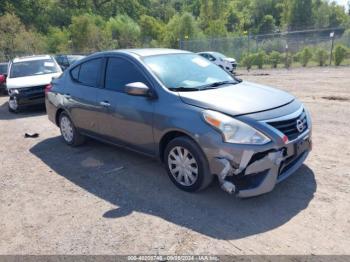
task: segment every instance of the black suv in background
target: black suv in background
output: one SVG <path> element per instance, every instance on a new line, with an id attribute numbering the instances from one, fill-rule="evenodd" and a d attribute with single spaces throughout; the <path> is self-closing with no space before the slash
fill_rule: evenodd
<path id="1" fill-rule="evenodd" d="M 55 56 L 55 59 L 60 66 L 63 71 L 66 69 L 72 64 L 77 61 L 85 57 L 86 56 L 80 55 L 66 55 L 60 54 Z"/>

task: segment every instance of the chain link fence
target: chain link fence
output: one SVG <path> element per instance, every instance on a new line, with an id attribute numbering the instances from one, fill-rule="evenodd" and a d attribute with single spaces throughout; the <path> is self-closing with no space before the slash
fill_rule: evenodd
<path id="1" fill-rule="evenodd" d="M 332 48 L 332 40 L 333 42 L 333 47 L 341 43 L 350 48 L 350 31 L 343 28 L 329 28 L 325 29 L 318 29 L 298 31 L 278 33 L 258 35 L 249 35 L 237 37 L 223 38 L 212 38 L 188 40 L 179 40 L 179 48 L 194 52 L 209 51 L 214 51 L 222 53 L 230 57 L 235 57 L 239 62 L 244 54 L 255 53 L 259 51 L 264 51 L 268 54 L 274 51 L 281 53 L 289 52 L 290 54 L 294 54 L 300 51 L 305 47 L 322 48 L 330 53 Z"/>

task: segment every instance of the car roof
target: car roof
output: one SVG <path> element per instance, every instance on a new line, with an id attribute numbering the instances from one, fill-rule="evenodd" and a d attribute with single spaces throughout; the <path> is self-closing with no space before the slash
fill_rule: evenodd
<path id="1" fill-rule="evenodd" d="M 31 56 L 27 56 L 19 57 L 14 58 L 12 62 L 15 63 L 20 62 L 31 61 L 40 60 L 49 59 L 53 58 L 49 55 L 35 55 Z"/>
<path id="2" fill-rule="evenodd" d="M 174 49 L 160 48 L 142 48 L 138 49 L 129 49 L 113 50 L 109 52 L 118 52 L 127 53 L 139 56 L 139 57 L 143 57 L 159 55 L 175 54 L 188 53 L 192 53 L 187 51 Z"/>
<path id="3" fill-rule="evenodd" d="M 219 52 L 210 51 L 207 51 L 203 52 L 199 52 L 196 54 L 216 54 Z"/>

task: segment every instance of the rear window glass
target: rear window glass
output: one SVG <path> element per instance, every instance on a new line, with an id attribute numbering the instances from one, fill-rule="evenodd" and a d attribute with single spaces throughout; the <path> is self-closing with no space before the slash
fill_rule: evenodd
<path id="1" fill-rule="evenodd" d="M 93 87 L 96 86 L 98 79 L 99 74 L 100 76 L 101 64 L 102 59 L 96 59 L 85 62 L 77 67 L 76 67 L 71 70 L 71 75 L 73 79 L 84 85 L 91 86 Z"/>

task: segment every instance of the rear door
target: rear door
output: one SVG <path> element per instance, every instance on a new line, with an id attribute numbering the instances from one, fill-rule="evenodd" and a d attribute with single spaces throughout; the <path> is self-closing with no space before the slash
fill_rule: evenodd
<path id="1" fill-rule="evenodd" d="M 65 93 L 63 94 L 71 115 L 73 121 L 77 128 L 81 129 L 87 132 L 98 133 L 98 120 L 97 91 L 99 88 L 101 76 L 102 58 L 96 58 L 87 61 L 73 68 L 70 72 L 70 76 L 72 80 L 69 88 L 65 88 Z"/>
<path id="2" fill-rule="evenodd" d="M 105 115 L 99 117 L 100 121 L 100 133 L 109 139 L 117 143 L 130 147 L 148 154 L 154 154 L 153 123 L 154 100 L 146 97 L 128 95 L 124 91 L 124 85 L 134 82 L 142 82 L 151 88 L 150 84 L 142 70 L 135 62 L 123 57 L 109 57 L 106 62 L 105 81 L 104 89 L 99 90 L 98 100 L 101 107 L 105 107 Z"/>

